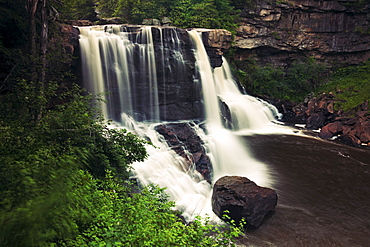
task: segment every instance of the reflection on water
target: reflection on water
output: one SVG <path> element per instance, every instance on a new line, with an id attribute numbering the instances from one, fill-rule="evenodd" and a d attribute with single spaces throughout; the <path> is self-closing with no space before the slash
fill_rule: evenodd
<path id="1" fill-rule="evenodd" d="M 273 170 L 276 182 L 274 186 L 279 196 L 276 212 L 259 229 L 247 232 L 245 237 L 239 243 L 248 246 L 335 246 L 351 247 L 358 246 L 369 246 L 370 240 L 370 150 L 355 148 L 336 143 L 298 136 L 280 135 L 256 135 L 244 137 L 256 158 L 265 163 Z"/>

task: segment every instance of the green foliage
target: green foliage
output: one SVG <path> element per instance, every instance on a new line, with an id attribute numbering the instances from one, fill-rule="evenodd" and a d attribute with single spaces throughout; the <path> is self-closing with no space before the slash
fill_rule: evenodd
<path id="1" fill-rule="evenodd" d="M 170 17 L 176 27 L 177 26 L 183 28 L 195 27 L 206 28 L 221 28 L 229 30 L 233 32 L 235 31 L 237 26 L 238 20 L 238 11 L 234 10 L 229 1 L 227 0 L 204 0 L 200 2 L 195 2 L 191 0 L 181 0 L 176 2 L 170 13 Z"/>
<path id="2" fill-rule="evenodd" d="M 142 20 L 146 18 L 154 18 L 159 19 L 167 14 L 167 9 L 170 5 L 172 1 L 160 0 L 155 1 L 147 0 L 100 0 L 97 5 L 98 11 L 101 17 L 109 18 L 110 17 L 121 17 L 125 22 L 133 24 L 141 24 Z"/>
<path id="3" fill-rule="evenodd" d="M 285 70 L 267 65 L 262 67 L 257 65 L 256 61 L 252 59 L 242 62 L 234 61 L 233 68 L 239 80 L 250 94 L 261 95 L 275 98 L 295 100 L 299 100 L 309 93 L 314 91 L 317 87 L 325 83 L 326 79 L 326 72 L 325 67 L 315 62 L 314 58 L 309 58 L 305 60 L 293 62 L 289 68 Z"/>
<path id="4" fill-rule="evenodd" d="M 302 61 L 297 61 L 293 62 L 292 66 L 287 70 L 285 81 L 291 91 L 291 94 L 295 94 L 300 97 L 303 97 L 309 93 L 313 91 L 319 86 L 325 83 L 327 79 L 325 75 L 326 71 L 324 66 L 317 63 L 312 57 Z"/>
<path id="5" fill-rule="evenodd" d="M 184 224 L 178 216 L 178 212 L 172 211 L 173 202 L 168 201 L 168 197 L 163 190 L 155 186 L 144 187 L 140 193 L 131 193 L 128 187 L 123 186 L 108 174 L 107 178 L 102 185 L 103 189 L 100 194 L 101 198 L 99 200 L 104 201 L 104 207 L 95 209 L 99 212 L 95 222 L 80 235 L 72 239 L 65 240 L 62 244 L 64 246 L 151 246 L 224 246 L 228 244 L 230 240 L 240 234 L 240 228 L 234 227 L 222 227 L 210 225 L 198 218 L 189 225 Z"/>
<path id="6" fill-rule="evenodd" d="M 45 94 L 40 96 L 33 82 L 20 81 L 14 91 L 1 97 L 0 110 L 0 137 L 2 141 L 0 145 L 0 246 L 48 246 L 57 240 L 74 236 L 83 229 L 91 222 L 94 215 L 91 210 L 93 204 L 103 205 L 86 195 L 97 193 L 97 183 L 92 181 L 92 174 L 97 178 L 105 176 L 105 169 L 117 173 L 122 177 L 127 177 L 130 170 L 129 164 L 135 161 L 142 161 L 146 156 L 145 143 L 136 136 L 126 131 L 111 130 L 104 126 L 102 120 L 96 119 L 97 113 L 91 105 L 91 96 L 82 96 L 79 88 L 64 91 L 58 98 L 59 104 L 55 108 L 39 107 L 48 104 L 56 95 L 56 87 L 51 84 Z M 44 109 L 36 114 L 40 119 L 35 119 L 35 109 Z"/>
<path id="7" fill-rule="evenodd" d="M 230 2 L 232 3 L 229 3 L 237 9 L 241 10 L 245 8 L 246 7 L 250 7 L 257 3 L 257 0 L 231 0 Z"/>
<path id="8" fill-rule="evenodd" d="M 196 27 L 205 28 L 220 28 L 227 29 L 231 31 L 235 31 L 239 17 L 238 16 L 239 11 L 234 10 L 233 6 L 229 0 L 204 0 L 200 1 L 190 0 L 177 0 L 173 1 L 165 0 L 140 0 L 100 0 L 97 7 L 98 11 L 102 17 L 110 17 L 117 16 L 122 18 L 125 22 L 133 24 L 140 24 L 143 19 L 150 18 L 160 19 L 165 16 L 170 17 L 175 26 L 182 28 Z"/>
<path id="9" fill-rule="evenodd" d="M 23 47 L 26 43 L 27 39 L 27 24 L 26 13 L 23 0 L 13 0 L 15 1 L 0 0 L 0 13 L 1 11 L 0 20 L 0 58 L 1 62 L 0 67 L 0 92 L 8 90 L 12 85 L 11 78 L 15 71 Z"/>
<path id="10" fill-rule="evenodd" d="M 339 100 L 336 104 L 336 109 L 343 109 L 344 111 L 348 111 L 354 108 L 365 101 L 370 99 L 370 60 L 364 63 L 357 66 L 347 67 L 338 69 L 334 74 L 330 82 L 318 88 L 316 92 L 334 93 Z"/>
<path id="11" fill-rule="evenodd" d="M 60 18 L 64 20 L 73 20 L 86 19 L 93 20 L 96 18 L 95 7 L 95 2 L 97 1 L 91 0 L 63 0 L 65 1 L 60 1 L 52 2 L 54 8 L 57 9 L 60 14 Z"/>

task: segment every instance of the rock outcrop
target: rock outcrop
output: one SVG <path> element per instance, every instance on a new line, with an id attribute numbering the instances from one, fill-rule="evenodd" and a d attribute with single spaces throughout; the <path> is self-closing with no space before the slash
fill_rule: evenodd
<path id="1" fill-rule="evenodd" d="M 330 63 L 358 64 L 370 58 L 370 32 L 369 28 L 370 14 L 370 7 L 366 4 L 359 6 L 353 1 L 338 1 L 330 0 L 324 1 L 308 0 L 270 1 L 260 0 L 245 9 L 241 12 L 242 23 L 237 32 L 234 47 L 237 48 L 235 58 L 242 61 L 253 57 L 262 65 L 270 64 L 276 67 L 283 67 L 302 57 L 313 57 L 319 61 Z"/>
<path id="2" fill-rule="evenodd" d="M 324 126 L 320 131 L 319 136 L 324 139 L 329 139 L 333 137 L 337 137 L 345 143 L 355 146 L 365 145 L 370 146 L 370 115 L 368 105 L 368 100 L 362 104 L 356 113 L 354 117 L 344 116 L 340 115 L 334 119 L 334 121 Z"/>
<path id="3" fill-rule="evenodd" d="M 352 110 L 347 112 L 342 110 L 338 111 L 334 109 L 334 105 L 338 101 L 333 94 L 322 94 L 316 97 L 308 97 L 303 103 L 297 104 L 293 102 L 282 102 L 284 101 L 273 102 L 277 107 L 281 113 L 283 113 L 282 121 L 288 124 L 303 124 L 307 130 L 320 130 L 319 137 L 325 139 L 330 139 L 336 137 L 345 143 L 355 146 L 365 145 L 370 146 L 370 120 L 369 103 L 366 101 Z"/>
<path id="4" fill-rule="evenodd" d="M 155 126 L 155 130 L 164 137 L 169 147 L 182 157 L 187 161 L 189 168 L 194 164 L 197 171 L 202 175 L 204 179 L 211 183 L 211 178 L 212 166 L 209 158 L 203 146 L 203 142 L 200 138 L 195 132 L 194 127 L 191 123 L 169 123 Z"/>
<path id="5" fill-rule="evenodd" d="M 212 199 L 212 207 L 215 214 L 222 218 L 226 211 L 229 211 L 228 216 L 237 223 L 244 218 L 247 224 L 247 227 L 256 228 L 260 226 L 265 218 L 269 213 L 274 211 L 278 199 L 277 194 L 274 190 L 258 186 L 247 178 L 235 176 L 226 176 L 219 179 L 214 185 Z"/>

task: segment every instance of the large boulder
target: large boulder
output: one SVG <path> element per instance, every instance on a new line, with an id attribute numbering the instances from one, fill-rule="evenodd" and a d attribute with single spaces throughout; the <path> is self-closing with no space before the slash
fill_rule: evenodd
<path id="1" fill-rule="evenodd" d="M 245 219 L 247 223 L 247 227 L 257 228 L 261 225 L 264 219 L 269 213 L 274 211 L 278 199 L 276 191 L 272 189 L 258 186 L 247 178 L 238 176 L 224 176 L 217 181 L 214 185 L 212 199 L 212 207 L 215 214 L 221 218 L 222 218 L 226 211 L 231 220 L 233 220 L 238 223 L 241 219 Z"/>

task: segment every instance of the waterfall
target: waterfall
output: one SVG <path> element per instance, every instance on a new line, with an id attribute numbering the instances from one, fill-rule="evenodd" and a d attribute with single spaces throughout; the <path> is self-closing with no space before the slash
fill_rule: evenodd
<path id="1" fill-rule="evenodd" d="M 105 26 L 107 27 L 80 27 L 80 42 L 82 67 L 85 87 L 93 93 L 109 92 L 103 98 L 108 102 L 102 105 L 102 111 L 105 117 L 114 121 L 116 128 L 126 128 L 150 139 L 156 148 L 147 146 L 149 157 L 146 161 L 133 163 L 133 173 L 143 185 L 154 183 L 166 188 L 171 200 L 176 201 L 176 209 L 181 210 L 185 218 L 189 220 L 198 215 L 215 217 L 212 211 L 210 200 L 212 187 L 195 168 L 193 164 L 185 157 L 178 155 L 154 128 L 164 120 L 173 118 L 174 112 L 180 112 L 179 116 L 186 111 L 185 107 L 197 108 L 198 98 L 202 99 L 204 116 L 197 116 L 197 122 L 202 121 L 202 128 L 191 119 L 174 119 L 187 123 L 202 140 L 207 154 L 213 166 L 213 182 L 225 175 L 236 175 L 245 176 L 262 186 L 271 186 L 273 181 L 266 165 L 254 159 L 248 151 L 248 147 L 239 132 L 245 130 L 258 130 L 270 125 L 278 114 L 274 107 L 263 101 L 250 96 L 241 94 L 232 76 L 226 60 L 220 68 L 212 68 L 199 32 L 195 30 L 186 32 L 191 41 L 185 45 L 177 29 L 167 28 Z M 221 117 L 220 103 L 229 109 L 230 115 L 228 119 Z M 183 95 L 179 84 L 184 87 L 191 87 L 191 97 Z M 192 57 L 186 53 L 187 49 L 191 51 Z M 188 151 L 184 150 L 186 155 L 191 156 Z M 174 102 L 175 98 L 182 103 Z"/>
<path id="2" fill-rule="evenodd" d="M 236 135 L 222 125 L 218 100 L 218 94 L 223 99 L 227 99 L 226 103 L 231 103 L 229 106 L 231 110 L 238 109 L 232 104 L 239 103 L 238 108 L 245 108 L 251 105 L 248 98 L 244 100 L 239 100 L 244 97 L 237 89 L 233 80 L 227 76 L 231 73 L 225 65 L 220 68 L 213 71 L 209 63 L 208 57 L 199 33 L 193 30 L 189 33 L 195 44 L 195 53 L 197 65 L 201 78 L 204 97 L 204 102 L 206 110 L 206 128 L 208 133 L 205 138 L 209 149 L 213 167 L 213 177 L 214 181 L 223 176 L 228 175 L 239 175 L 248 177 L 251 180 L 262 186 L 270 186 L 271 179 L 269 176 L 268 171 L 265 165 L 253 159 L 241 137 Z M 260 114 L 257 114 L 247 121 L 254 123 L 252 126 L 256 127 L 254 122 L 258 121 L 260 127 L 265 125 L 273 119 L 272 114 L 266 115 L 264 111 L 260 111 Z M 243 115 L 240 116 L 236 113 L 232 112 L 240 123 L 239 118 L 247 117 Z"/>

